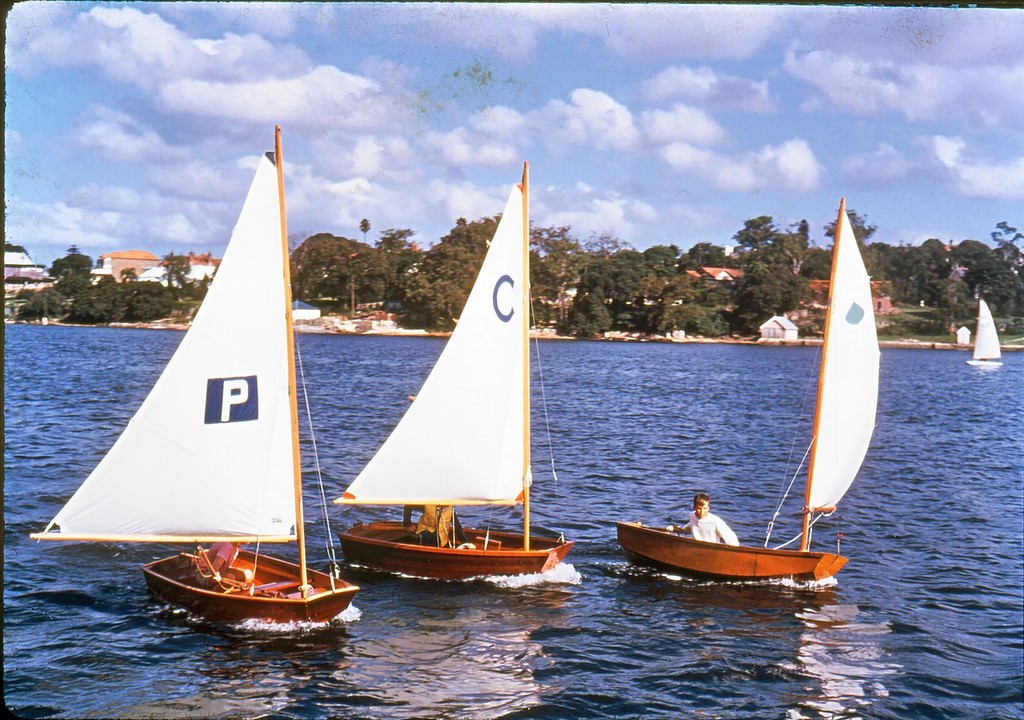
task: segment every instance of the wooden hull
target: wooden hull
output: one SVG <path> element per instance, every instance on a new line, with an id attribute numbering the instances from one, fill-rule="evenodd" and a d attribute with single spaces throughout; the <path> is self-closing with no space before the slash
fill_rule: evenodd
<path id="1" fill-rule="evenodd" d="M 618 542 L 631 557 L 643 562 L 673 569 L 694 576 L 736 581 L 758 581 L 784 579 L 803 581 L 819 581 L 832 576 L 846 564 L 849 559 L 833 553 L 806 552 L 726 545 L 699 541 L 657 528 L 634 523 L 618 522 L 617 527 Z"/>
<path id="2" fill-rule="evenodd" d="M 191 557 L 183 554 L 152 562 L 142 567 L 147 584 L 152 592 L 166 601 L 189 609 L 211 620 L 233 622 L 251 619 L 277 623 L 301 621 L 325 622 L 335 617 L 348 607 L 359 588 L 338 579 L 334 580 L 335 589 L 331 590 L 331 577 L 324 573 L 307 568 L 307 580 L 314 590 L 304 599 L 299 592 L 299 565 L 263 555 L 257 561 L 254 553 L 242 549 L 231 567 L 253 570 L 255 591 L 251 596 L 246 590 L 227 592 L 203 588 L 195 581 Z"/>
<path id="3" fill-rule="evenodd" d="M 400 523 L 380 522 L 356 526 L 338 535 L 347 561 L 379 569 L 413 576 L 440 579 L 458 579 L 478 576 L 530 574 L 544 572 L 558 565 L 568 553 L 574 543 L 544 538 L 531 537 L 531 550 L 523 551 L 523 536 L 519 534 L 490 531 L 487 550 L 482 540 L 486 534 L 484 530 L 468 529 L 464 531 L 468 540 L 476 545 L 476 549 L 441 548 L 419 545 L 415 536 L 407 532 Z"/>

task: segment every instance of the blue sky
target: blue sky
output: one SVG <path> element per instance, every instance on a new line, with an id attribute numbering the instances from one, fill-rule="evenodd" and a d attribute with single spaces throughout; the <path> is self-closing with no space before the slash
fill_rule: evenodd
<path id="1" fill-rule="evenodd" d="M 998 222 L 1024 227 L 1024 10 L 643 4 L 103 3 L 22 2 L 9 12 L 6 43 L 5 189 L 7 241 L 26 246 L 34 260 L 48 265 L 73 244 L 94 258 L 113 250 L 144 249 L 157 253 L 223 251 L 261 153 L 272 148 L 274 124 L 283 128 L 289 231 L 297 238 L 322 231 L 362 240 L 358 222 L 369 218 L 371 243 L 387 228 L 411 228 L 423 248 L 436 242 L 462 217 L 472 220 L 500 212 L 525 159 L 531 166 L 531 215 L 534 226 L 570 226 L 579 241 L 607 232 L 639 249 L 661 244 L 728 243 L 748 218 L 771 214 L 780 228 L 807 218 L 815 243 L 828 245 L 821 228 L 834 220 L 840 197 L 877 229 L 874 239 L 892 244 L 918 244 L 928 238 L 988 240 Z"/>

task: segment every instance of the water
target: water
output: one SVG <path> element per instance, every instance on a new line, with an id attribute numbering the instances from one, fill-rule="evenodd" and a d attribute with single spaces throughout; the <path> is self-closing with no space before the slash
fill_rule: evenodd
<path id="1" fill-rule="evenodd" d="M 543 342 L 540 347 L 543 387 L 535 373 L 533 394 L 547 406 L 534 417 L 534 524 L 576 540 L 567 564 L 548 577 L 453 582 L 413 580 L 346 568 L 346 576 L 363 587 L 349 611 L 329 625 L 213 625 L 150 597 L 138 567 L 171 549 L 144 545 L 34 543 L 26 535 L 42 529 L 108 449 L 171 355 L 182 334 L 170 331 L 7 326 L 5 344 L 4 691 L 6 706 L 22 717 L 676 718 L 1024 718 L 1022 530 L 1024 519 L 1024 354 L 1010 354 L 998 370 L 969 368 L 963 352 L 883 349 L 878 426 L 865 466 L 835 517 L 818 524 L 816 548 L 833 547 L 837 531 L 850 562 L 833 584 L 818 588 L 696 582 L 628 564 L 615 541 L 615 520 L 683 521 L 694 493 L 703 489 L 744 542 L 759 543 L 790 473 L 799 465 L 813 396 L 814 348 Z M 387 435 L 443 346 L 442 339 L 300 336 L 326 496 L 336 498 Z M 319 516 L 311 447 L 306 440 L 309 557 L 322 565 L 328 535 Z M 330 506 L 332 529 L 397 511 Z M 514 527 L 521 517 L 512 510 L 466 510 L 466 520 Z M 781 542 L 797 532 L 796 518 L 785 512 L 773 538 Z"/>

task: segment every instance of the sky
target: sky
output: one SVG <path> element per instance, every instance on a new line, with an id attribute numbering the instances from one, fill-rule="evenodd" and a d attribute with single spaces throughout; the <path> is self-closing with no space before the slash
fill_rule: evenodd
<path id="1" fill-rule="evenodd" d="M 568 228 L 581 243 L 606 233 L 638 249 L 673 243 L 684 251 L 700 241 L 727 246 L 748 219 L 769 214 L 781 230 L 806 218 L 813 242 L 827 248 L 824 225 L 834 222 L 840 199 L 877 229 L 872 240 L 894 245 L 990 239 L 998 223 L 1024 226 L 1024 10 L 707 4 L 214 3 L 48 2 L 15 3 L 5 21 L 5 236 L 47 267 L 73 244 L 94 259 L 109 251 L 141 249 L 156 253 L 223 252 L 262 153 L 273 148 L 274 125 L 282 125 L 289 233 L 296 241 L 320 231 L 363 241 L 361 218 L 372 224 L 364 239 L 372 244 L 387 229 L 411 229 L 420 248 L 436 244 L 457 222 L 498 215 L 528 160 L 532 225 Z"/>

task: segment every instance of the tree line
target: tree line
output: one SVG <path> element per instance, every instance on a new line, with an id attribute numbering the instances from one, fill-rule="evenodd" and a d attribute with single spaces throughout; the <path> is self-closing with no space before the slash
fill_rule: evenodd
<path id="1" fill-rule="evenodd" d="M 730 255 L 725 246 L 702 242 L 683 252 L 676 245 L 658 245 L 639 251 L 608 232 L 581 240 L 567 227 L 533 227 L 529 233 L 535 321 L 568 336 L 593 337 L 612 331 L 645 334 L 684 333 L 708 337 L 755 335 L 760 324 L 775 314 L 796 313 L 805 332 L 820 332 L 823 316 L 815 289 L 830 277 L 831 248 L 813 244 L 806 220 L 781 229 L 770 215 L 749 219 L 732 238 Z M 366 218 L 360 224 L 363 241 L 321 232 L 301 240 L 291 252 L 292 296 L 327 310 L 352 315 L 369 306 L 396 311 L 403 327 L 450 331 L 458 320 L 500 216 L 469 221 L 459 218 L 450 232 L 425 251 L 418 247 L 413 229 L 386 229 L 371 244 L 366 237 L 372 227 Z M 935 238 L 915 246 L 871 242 L 876 229 L 854 211 L 849 211 L 850 222 L 876 290 L 910 312 L 905 321 L 893 326 L 880 319 L 881 334 L 946 335 L 957 325 L 973 322 L 978 296 L 987 299 L 1009 334 L 1024 334 L 1023 233 L 1003 220 L 991 233 L 992 245 L 970 239 L 949 245 Z M 56 282 L 52 289 L 24 295 L 19 317 L 60 317 L 73 322 L 148 321 L 191 311 L 205 293 L 205 285 L 187 282 L 187 257 L 170 255 L 163 259 L 170 279 L 167 288 L 157 283 L 90 281 L 91 260 L 73 248 L 49 270 Z M 736 270 L 731 281 L 714 281 L 700 271 L 708 267 Z M 825 238 L 834 238 L 835 222 L 823 227 Z"/>

